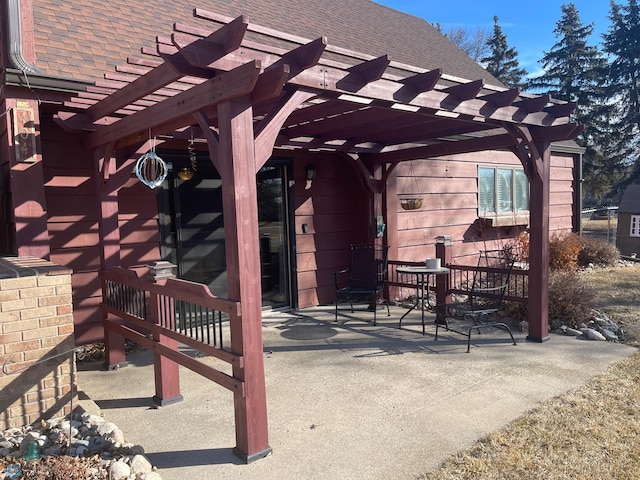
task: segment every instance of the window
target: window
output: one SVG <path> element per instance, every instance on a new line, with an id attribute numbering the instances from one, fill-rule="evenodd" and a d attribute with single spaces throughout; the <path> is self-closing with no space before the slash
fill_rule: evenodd
<path id="1" fill-rule="evenodd" d="M 640 237 L 640 215 L 632 215 L 630 221 L 630 236 L 635 237 Z"/>
<path id="2" fill-rule="evenodd" d="M 493 216 L 508 215 L 529 210 L 529 187 L 527 178 L 523 169 L 505 168 L 478 167 L 478 210 L 480 216 Z"/>

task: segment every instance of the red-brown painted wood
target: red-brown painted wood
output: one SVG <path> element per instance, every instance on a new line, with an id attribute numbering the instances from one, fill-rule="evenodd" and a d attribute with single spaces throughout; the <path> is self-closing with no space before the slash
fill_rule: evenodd
<path id="1" fill-rule="evenodd" d="M 228 289 L 230 298 L 240 301 L 242 308 L 241 321 L 231 321 L 231 335 L 232 351 L 244 357 L 244 368 L 233 367 L 234 376 L 245 383 L 247 396 L 234 394 L 236 434 L 236 452 L 248 462 L 268 454 L 271 450 L 268 440 L 265 375 L 263 354 L 259 244 L 256 180 L 256 164 L 254 146 L 252 106 L 248 97 L 242 97 L 218 105 L 219 129 L 219 160 L 221 169 L 227 263 Z"/>
<path id="2" fill-rule="evenodd" d="M 533 160 L 538 160 L 543 167 L 536 175 L 532 175 L 530 179 L 530 222 L 531 226 L 530 233 L 529 261 L 530 265 L 529 276 L 529 296 L 528 309 L 529 333 L 527 339 L 533 341 L 542 342 L 549 339 L 548 325 L 548 313 L 549 299 L 548 295 L 549 275 L 549 201 L 550 193 L 549 189 L 550 175 L 550 144 L 545 141 L 537 141 L 534 149 L 530 149 L 530 155 L 538 157 Z"/>

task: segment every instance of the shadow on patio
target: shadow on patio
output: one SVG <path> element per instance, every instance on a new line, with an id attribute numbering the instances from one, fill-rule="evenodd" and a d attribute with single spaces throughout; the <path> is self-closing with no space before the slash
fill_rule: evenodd
<path id="1" fill-rule="evenodd" d="M 142 352 L 125 368 L 109 372 L 89 368 L 78 373 L 79 387 L 102 408 L 103 415 L 122 429 L 127 441 L 143 445 L 150 461 L 158 466 L 163 480 L 191 478 L 259 479 L 370 479 L 411 479 L 432 468 L 457 451 L 469 447 L 481 437 L 509 423 L 540 402 L 577 387 L 607 367 L 637 350 L 622 345 L 555 336 L 545 344 L 526 342 L 518 331 L 518 345 L 514 347 L 505 332 L 490 332 L 474 337 L 471 353 L 466 353 L 466 338 L 449 332 L 434 341 L 435 327 L 427 326 L 427 335 L 423 336 L 419 312 L 413 312 L 404 319 L 402 330 L 396 327 L 404 309 L 392 307 L 391 316 L 379 315 L 377 327 L 370 324 L 371 312 L 344 313 L 335 324 L 333 307 L 327 306 L 286 313 L 272 312 L 263 314 L 263 328 L 269 421 L 269 441 L 274 454 L 248 465 L 239 465 L 231 451 L 235 443 L 232 393 L 183 368 L 180 372 L 184 402 L 153 409 L 144 400 L 154 394 L 151 352 Z"/>

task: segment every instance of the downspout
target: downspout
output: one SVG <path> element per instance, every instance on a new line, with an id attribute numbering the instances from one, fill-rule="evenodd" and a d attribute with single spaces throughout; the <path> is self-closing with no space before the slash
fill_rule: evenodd
<path id="1" fill-rule="evenodd" d="M 8 34 L 8 57 L 11 66 L 21 71 L 25 74 L 38 74 L 43 72 L 40 69 L 26 61 L 23 56 L 22 43 L 22 28 L 21 15 L 20 0 L 6 0 L 6 20 L 7 24 L 5 30 Z"/>

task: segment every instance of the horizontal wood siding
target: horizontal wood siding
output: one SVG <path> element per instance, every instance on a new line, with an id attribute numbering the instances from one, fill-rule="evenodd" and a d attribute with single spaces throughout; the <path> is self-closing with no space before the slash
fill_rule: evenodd
<path id="1" fill-rule="evenodd" d="M 404 211 L 398 203 L 397 210 L 398 234 L 398 261 L 420 261 L 435 256 L 436 236 L 451 235 L 454 245 L 453 252 L 457 260 L 467 256 L 471 258 L 480 250 L 499 248 L 523 231 L 527 226 L 516 225 L 508 227 L 491 227 L 478 220 L 477 203 L 477 191 L 478 165 L 521 167 L 519 159 L 510 152 L 481 152 L 474 154 L 459 155 L 399 164 L 397 168 L 397 197 L 418 196 L 423 198 L 423 206 L 420 210 Z M 553 154 L 551 161 L 550 206 L 550 224 L 551 234 L 572 231 L 574 187 L 574 156 L 567 154 Z"/>
<path id="2" fill-rule="evenodd" d="M 76 343 L 83 344 L 102 340 L 102 316 L 99 306 L 101 293 L 98 278 L 100 259 L 98 223 L 99 213 L 95 190 L 94 161 L 91 153 L 83 151 L 78 137 L 62 131 L 48 116 L 43 115 L 42 144 L 46 202 L 48 211 L 48 228 L 52 262 L 72 269 L 73 304 Z M 133 176 L 119 193 L 119 220 L 121 239 L 121 261 L 123 267 L 140 267 L 159 259 L 159 237 L 156 193 L 143 185 Z"/>
<path id="3" fill-rule="evenodd" d="M 368 195 L 354 170 L 346 166 L 344 159 L 319 155 L 316 159 L 295 159 L 294 164 L 295 190 L 295 223 L 298 302 L 300 308 L 321 304 L 329 304 L 335 300 L 335 290 L 333 280 L 334 272 L 349 265 L 350 255 L 349 250 L 350 244 L 367 242 L 367 229 L 369 218 L 367 214 Z M 308 186 L 305 175 L 306 164 L 313 164 L 317 171 L 317 178 Z"/>

